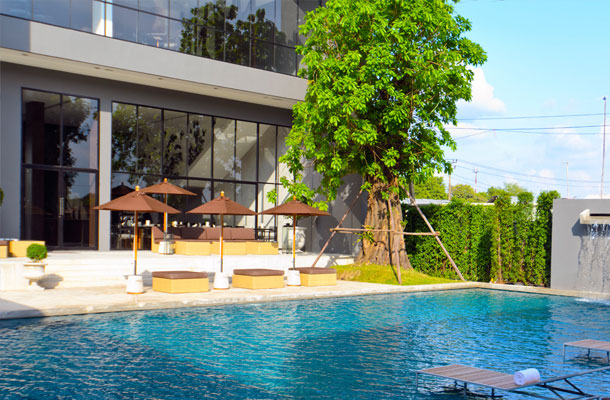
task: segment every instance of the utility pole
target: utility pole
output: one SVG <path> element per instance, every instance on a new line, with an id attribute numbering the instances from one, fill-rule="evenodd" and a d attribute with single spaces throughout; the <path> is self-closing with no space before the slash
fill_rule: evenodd
<path id="1" fill-rule="evenodd" d="M 568 170 L 568 162 L 565 162 L 566 166 L 566 181 L 567 193 L 566 198 L 569 198 L 569 187 Z"/>
<path id="2" fill-rule="evenodd" d="M 602 157 L 602 164 L 601 177 L 601 181 L 600 198 L 603 199 L 604 177 L 605 155 L 605 148 L 606 148 L 605 144 L 606 118 L 606 98 L 604 95 L 603 99 L 604 103 L 604 115 L 603 132 L 603 136 Z"/>
<path id="3" fill-rule="evenodd" d="M 473 171 L 475 175 L 475 186 L 474 190 L 476 194 L 477 192 L 477 177 L 479 170 L 479 169 L 475 167 Z"/>

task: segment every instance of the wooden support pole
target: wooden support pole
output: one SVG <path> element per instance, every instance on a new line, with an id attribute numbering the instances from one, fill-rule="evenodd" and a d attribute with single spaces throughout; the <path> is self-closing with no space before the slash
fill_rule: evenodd
<path id="1" fill-rule="evenodd" d="M 342 218 L 339 222 L 336 228 L 329 230 L 332 232 L 331 234 L 320 251 L 318 255 L 314 261 L 311 267 L 314 268 L 337 231 L 336 229 L 339 228 L 346 218 L 347 216 L 355 205 L 357 201 L 363 193 L 362 188 L 356 197 L 355 197 L 350 206 Z"/>
<path id="2" fill-rule="evenodd" d="M 461 280 L 465 282 L 465 280 L 456 264 L 442 243 L 442 242 L 438 236 L 439 235 L 435 235 L 434 237 L 447 257 Z M 431 232 L 435 232 L 427 219 L 421 210 L 416 203 L 414 197 L 413 198 L 410 193 L 409 196 L 412 204 L 417 210 L 420 215 L 428 227 Z"/>
<path id="3" fill-rule="evenodd" d="M 401 274 L 400 259 L 398 250 L 394 247 L 396 259 L 397 276 L 399 285 L 403 284 L 402 283 Z M 394 231 L 393 222 L 393 218 L 390 199 L 389 201 L 389 197 L 387 200 L 388 210 L 389 222 L 389 226 L 390 230 Z M 392 255 L 391 253 L 392 245 L 392 241 L 396 238 L 393 238 L 393 233 L 390 233 L 389 243 L 390 249 L 390 265 L 391 263 L 391 259 Z"/>

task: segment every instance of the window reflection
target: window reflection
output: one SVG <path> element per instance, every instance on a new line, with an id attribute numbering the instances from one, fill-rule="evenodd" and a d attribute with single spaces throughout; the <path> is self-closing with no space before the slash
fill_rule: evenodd
<path id="1" fill-rule="evenodd" d="M 99 125 L 97 104 L 97 100 L 67 96 L 63 96 L 63 165 L 82 168 L 97 168 L 98 146 L 98 131 Z"/>
<path id="2" fill-rule="evenodd" d="M 138 42 L 144 44 L 157 47 L 166 48 L 168 47 L 168 35 L 169 25 L 168 27 L 169 20 L 166 18 L 160 17 L 146 13 L 140 12 L 138 16 Z"/>
<path id="3" fill-rule="evenodd" d="M 197 177 L 211 177 L 212 143 L 212 117 L 193 114 L 189 114 L 189 129 L 187 149 L 188 176 Z"/>
<path id="4" fill-rule="evenodd" d="M 187 131 L 188 127 L 187 114 L 185 113 L 170 111 L 164 111 L 164 145 L 163 174 L 166 176 L 184 176 L 186 172 Z"/>
<path id="5" fill-rule="evenodd" d="M 112 171 L 136 172 L 136 163 L 137 157 L 136 153 L 137 135 L 137 107 L 133 105 L 117 103 L 113 103 L 112 128 Z"/>
<path id="6" fill-rule="evenodd" d="M 0 13 L 27 19 L 32 19 L 32 0 L 2 0 L 0 3 Z"/>
<path id="7" fill-rule="evenodd" d="M 162 145 L 161 147 L 162 122 L 161 109 L 145 107 L 138 107 L 138 125 L 136 171 L 145 174 L 161 174 L 161 155 Z"/>
<path id="8" fill-rule="evenodd" d="M 235 196 L 234 200 L 240 204 L 252 210 L 256 210 L 256 185 L 250 184 L 240 183 L 235 186 Z M 234 222 L 234 226 L 240 227 L 253 228 L 255 227 L 255 215 L 244 216 L 246 215 L 236 215 Z"/>
<path id="9" fill-rule="evenodd" d="M 92 0 L 80 0 L 78 1 L 72 1 L 70 9 L 70 27 L 74 29 L 82 31 L 92 32 L 93 6 Z"/>
<path id="10" fill-rule="evenodd" d="M 70 27 L 70 0 L 34 0 L 33 5 L 33 14 L 35 20 L 65 27 Z"/>
<path id="11" fill-rule="evenodd" d="M 214 178 L 233 180 L 235 176 L 235 156 L 234 152 L 235 132 L 235 121 L 233 120 L 221 118 L 214 118 L 214 162 L 213 166 Z"/>
<path id="12" fill-rule="evenodd" d="M 60 128 L 61 110 L 60 95 L 51 93 L 23 90 L 23 104 L 22 108 L 23 116 L 23 136 L 22 140 L 23 162 L 27 164 L 35 164 L 60 165 Z"/>
<path id="13" fill-rule="evenodd" d="M 258 173 L 259 171 L 258 181 L 270 183 L 275 183 L 276 143 L 276 128 L 275 126 L 260 124 L 259 131 L 259 166 Z"/>
<path id="14" fill-rule="evenodd" d="M 254 181 L 256 180 L 257 155 L 257 124 L 251 122 L 237 121 L 236 142 L 236 173 L 235 177 L 237 180 Z"/>

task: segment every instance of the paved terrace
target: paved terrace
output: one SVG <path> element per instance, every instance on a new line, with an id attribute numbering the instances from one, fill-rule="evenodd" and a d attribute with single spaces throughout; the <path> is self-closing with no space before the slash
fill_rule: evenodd
<path id="1" fill-rule="evenodd" d="M 610 295 L 582 292 L 553 290 L 553 289 L 471 282 L 412 286 L 399 286 L 346 281 L 338 281 L 336 286 L 324 287 L 287 287 L 279 289 L 250 290 L 246 289 L 212 290 L 205 293 L 171 294 L 152 291 L 150 287 L 145 288 L 146 292 L 140 295 L 127 295 L 123 286 L 55 289 L 42 291 L 33 291 L 29 290 L 0 292 L 0 319 L 22 318 L 112 312 L 226 305 L 230 304 L 298 300 L 319 298 L 353 296 L 477 288 L 502 290 L 554 295 L 603 299 L 610 299 Z"/>

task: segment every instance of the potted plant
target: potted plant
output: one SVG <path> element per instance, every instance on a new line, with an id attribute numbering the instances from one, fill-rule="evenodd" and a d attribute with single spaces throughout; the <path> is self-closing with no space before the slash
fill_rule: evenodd
<path id="1" fill-rule="evenodd" d="M 29 280 L 29 288 L 39 290 L 43 288 L 35 284 L 37 282 L 45 276 L 45 269 L 46 263 L 42 262 L 47 256 L 47 249 L 45 245 L 34 243 L 27 247 L 26 254 L 31 261 L 24 263 L 24 270 L 23 277 Z"/>

